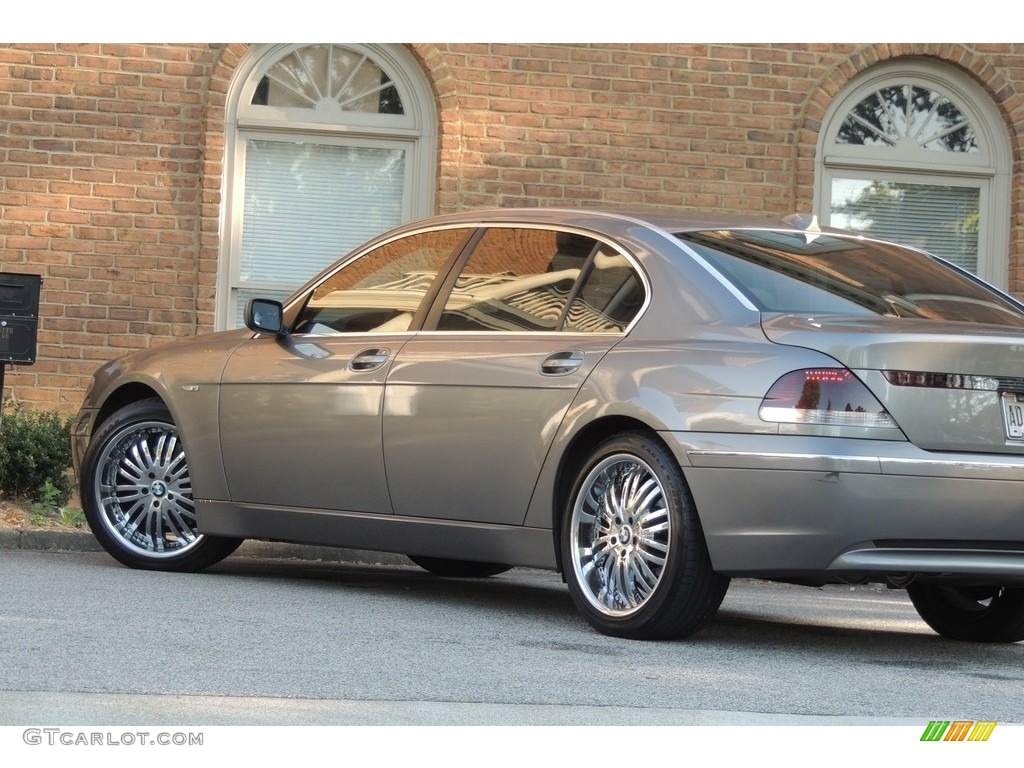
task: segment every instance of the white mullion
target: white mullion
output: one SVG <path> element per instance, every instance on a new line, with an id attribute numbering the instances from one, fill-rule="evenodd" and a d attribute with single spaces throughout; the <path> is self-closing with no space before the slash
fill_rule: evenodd
<path id="1" fill-rule="evenodd" d="M 894 146 L 894 142 L 885 134 L 880 131 L 870 123 L 854 113 L 852 112 L 848 114 L 854 121 L 860 124 L 873 134 L 877 136 L 890 146 Z M 889 115 L 890 119 L 891 121 L 891 115 Z"/>
<path id="2" fill-rule="evenodd" d="M 355 102 L 374 93 L 378 93 L 378 94 L 388 87 L 393 85 L 393 81 L 389 81 L 374 88 L 368 89 L 349 99 L 341 104 L 343 110 L 345 105 Z"/>
<path id="3" fill-rule="evenodd" d="M 302 99 L 309 103 L 311 106 L 315 106 L 316 102 L 311 99 L 302 91 L 297 89 L 290 84 L 285 82 L 282 78 L 274 75 L 272 71 L 267 71 L 266 76 L 267 78 L 276 82 L 284 88 L 297 95 Z"/>
<path id="4" fill-rule="evenodd" d="M 300 54 L 303 49 L 298 49 L 293 54 L 294 58 L 298 61 L 302 69 L 308 78 L 316 94 L 318 100 L 323 99 L 323 92 L 320 87 L 319 87 L 313 74 L 309 69 L 304 59 Z M 317 103 L 315 100 L 313 104 Z"/>
<path id="5" fill-rule="evenodd" d="M 905 95 L 906 103 L 904 111 L 905 113 L 905 125 L 904 136 L 909 138 L 912 121 L 912 114 L 914 99 L 914 89 L 915 87 L 912 82 L 905 85 Z"/>
<path id="6" fill-rule="evenodd" d="M 883 97 L 881 91 L 876 91 L 875 94 L 878 100 L 890 121 L 894 134 L 900 139 L 900 134 L 896 123 L 894 114 L 888 102 Z M 902 86 L 906 88 L 910 86 Z M 888 142 L 892 144 L 896 142 Z"/>
<path id="7" fill-rule="evenodd" d="M 940 94 L 940 98 L 934 102 L 928 114 L 917 130 L 914 134 L 913 138 L 920 146 L 928 141 L 922 141 L 920 137 L 923 131 L 927 128 L 938 109 L 941 104 L 949 101 L 945 96 Z M 931 92 L 936 92 L 931 89 L 927 89 Z"/>
<path id="8" fill-rule="evenodd" d="M 965 126 L 970 126 L 970 121 L 966 119 L 937 134 L 935 134 L 924 143 L 926 143 L 940 139 L 963 128 Z"/>
<path id="9" fill-rule="evenodd" d="M 336 93 L 332 94 L 332 98 L 339 99 L 341 95 L 349 85 L 351 83 L 359 69 L 363 66 L 368 59 L 368 57 L 364 54 L 359 61 L 350 71 L 348 76 L 340 86 Z M 352 101 L 350 100 L 343 103 L 339 102 L 340 109 L 344 109 L 344 104 L 350 103 Z"/>

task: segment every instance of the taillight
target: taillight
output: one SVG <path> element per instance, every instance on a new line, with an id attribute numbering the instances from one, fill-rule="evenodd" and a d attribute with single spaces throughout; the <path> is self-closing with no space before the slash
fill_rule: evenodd
<path id="1" fill-rule="evenodd" d="M 762 401 L 759 414 L 764 421 L 784 423 L 896 428 L 895 422 L 865 385 L 849 370 L 842 368 L 821 368 L 794 371 L 782 376 L 770 389 Z"/>
<path id="2" fill-rule="evenodd" d="M 992 377 L 973 375 L 908 371 L 886 370 L 881 372 L 889 383 L 897 386 L 946 389 L 956 389 L 994 391 L 999 389 L 999 379 Z"/>

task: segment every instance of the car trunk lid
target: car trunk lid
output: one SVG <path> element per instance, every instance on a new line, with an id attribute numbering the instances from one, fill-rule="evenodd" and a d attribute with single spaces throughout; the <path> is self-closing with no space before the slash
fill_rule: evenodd
<path id="1" fill-rule="evenodd" d="M 1000 326 L 880 316 L 857 316 L 765 314 L 762 324 L 766 335 L 772 342 L 822 351 L 857 374 L 871 390 L 913 443 L 926 450 L 1024 453 L 1024 361 L 1024 337 L 1020 330 Z"/>

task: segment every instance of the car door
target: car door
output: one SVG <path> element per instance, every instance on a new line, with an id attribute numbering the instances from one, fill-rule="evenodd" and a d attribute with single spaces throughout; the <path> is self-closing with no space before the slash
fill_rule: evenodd
<path id="1" fill-rule="evenodd" d="M 645 293 L 639 273 L 622 254 L 590 237 L 544 228 L 493 226 L 487 229 L 456 278 L 450 278 L 444 303 L 438 300 L 425 330 L 403 346 L 391 368 L 385 392 L 383 424 L 386 469 L 395 514 L 495 524 L 522 524 L 538 475 L 559 424 L 583 382 L 605 354 L 617 342 L 642 305 Z"/>
<path id="2" fill-rule="evenodd" d="M 408 342 L 421 319 L 417 315 L 434 285 L 475 228 L 432 229 L 381 244 L 336 271 L 311 290 L 288 335 L 278 338 L 262 334 L 241 345 L 230 357 L 222 378 L 219 418 L 228 486 L 232 501 L 286 507 L 387 514 L 392 511 L 384 473 L 381 418 L 385 380 L 400 349 Z"/>

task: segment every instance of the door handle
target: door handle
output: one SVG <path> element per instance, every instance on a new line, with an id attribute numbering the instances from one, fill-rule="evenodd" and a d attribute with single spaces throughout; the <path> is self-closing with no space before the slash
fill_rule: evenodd
<path id="1" fill-rule="evenodd" d="M 553 375 L 564 375 L 572 372 L 578 369 L 582 364 L 584 360 L 584 353 L 577 350 L 568 350 L 556 353 L 545 359 L 541 364 L 540 369 L 542 374 Z"/>
<path id="2" fill-rule="evenodd" d="M 385 364 L 390 356 L 390 350 L 382 348 L 371 348 L 363 351 L 354 356 L 349 366 L 351 370 L 358 371 L 367 371 L 376 369 Z"/>

